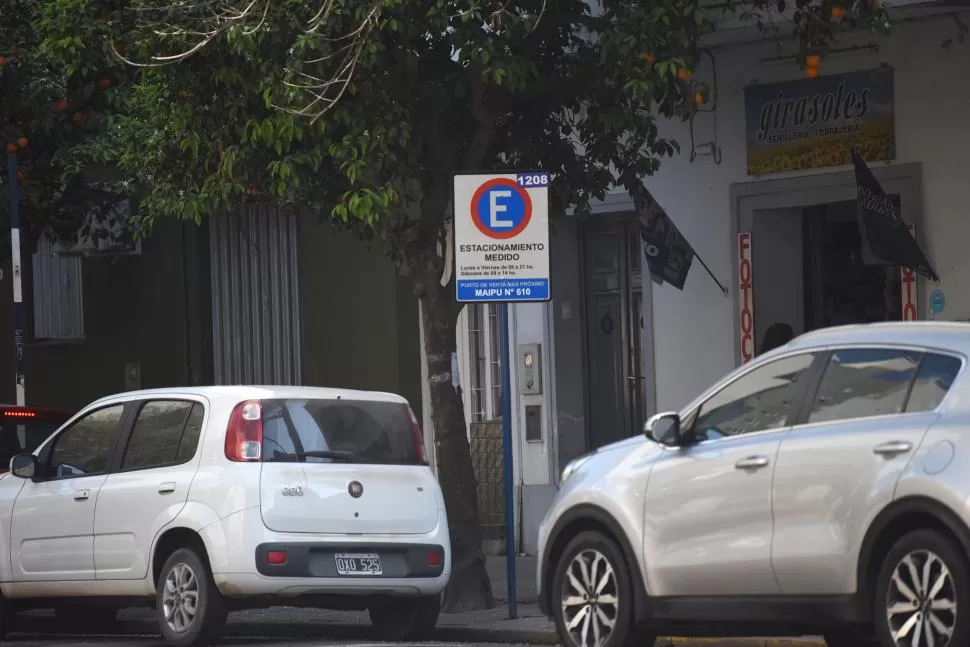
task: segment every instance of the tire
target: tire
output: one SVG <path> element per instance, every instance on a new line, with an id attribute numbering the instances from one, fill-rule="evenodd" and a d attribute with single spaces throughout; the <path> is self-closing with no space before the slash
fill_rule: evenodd
<path id="1" fill-rule="evenodd" d="M 650 647 L 655 643 L 656 635 L 634 625 L 634 591 L 630 568 L 622 552 L 615 542 L 598 532 L 588 531 L 579 534 L 571 540 L 564 550 L 555 571 L 551 592 L 551 609 L 562 647 Z M 584 570 L 594 582 L 591 592 L 585 583 Z"/>
<path id="2" fill-rule="evenodd" d="M 67 602 L 57 605 L 54 610 L 57 623 L 65 628 L 74 629 L 86 632 L 96 631 L 101 632 L 111 627 L 117 620 L 118 608 L 113 606 L 105 606 L 94 604 L 88 604 L 72 602 Z"/>
<path id="3" fill-rule="evenodd" d="M 927 647 L 932 644 L 938 647 L 962 647 L 970 642 L 970 569 L 965 555 L 945 536 L 934 530 L 916 530 L 905 535 L 894 544 L 884 559 L 878 575 L 872 607 L 875 633 L 883 647 Z M 893 634 L 909 625 L 908 629 L 897 642 Z M 933 632 L 933 643 L 928 642 L 926 636 L 927 629 Z M 949 640 L 945 639 L 941 629 L 950 630 Z M 910 563 L 915 567 L 916 579 L 911 574 Z M 928 578 L 924 575 L 929 564 Z"/>
<path id="4" fill-rule="evenodd" d="M 0 594 L 0 643 L 4 640 L 7 635 L 16 631 L 16 626 L 17 616 L 16 609 Z"/>
<path id="5" fill-rule="evenodd" d="M 215 641 L 225 624 L 228 614 L 228 607 L 225 600 L 215 585 L 210 569 L 204 560 L 193 547 L 176 550 L 166 561 L 156 586 L 156 613 L 161 634 L 168 644 L 177 647 L 209 647 Z M 195 599 L 194 612 L 191 602 Z"/>
<path id="6" fill-rule="evenodd" d="M 435 595 L 421 598 L 394 598 L 386 603 L 372 606 L 368 609 L 372 624 L 383 641 L 403 641 L 426 640 L 431 639 L 441 608 L 441 595 Z"/>

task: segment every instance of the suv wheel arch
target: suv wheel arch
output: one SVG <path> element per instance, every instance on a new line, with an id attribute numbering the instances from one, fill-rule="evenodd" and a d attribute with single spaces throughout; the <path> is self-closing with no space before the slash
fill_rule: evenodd
<path id="1" fill-rule="evenodd" d="M 641 562 L 620 525 L 610 513 L 593 504 L 581 504 L 565 512 L 556 523 L 549 535 L 542 561 L 538 566 L 542 575 L 542 587 L 539 604 L 543 614 L 550 617 L 552 606 L 551 594 L 552 580 L 561 552 L 565 549 L 571 538 L 580 532 L 593 530 L 604 533 L 616 542 L 622 551 L 627 562 L 633 570 L 633 577 L 635 622 L 644 621 L 648 615 L 648 597 L 643 580 Z"/>
<path id="2" fill-rule="evenodd" d="M 966 558 L 970 563 L 970 530 L 957 514 L 945 505 L 931 498 L 920 496 L 909 496 L 892 502 L 879 512 L 866 532 L 859 555 L 856 577 L 857 603 L 863 618 L 870 617 L 871 600 L 874 590 L 875 580 L 881 564 L 881 559 L 897 539 L 908 532 L 920 528 L 937 529 L 957 542 Z"/>

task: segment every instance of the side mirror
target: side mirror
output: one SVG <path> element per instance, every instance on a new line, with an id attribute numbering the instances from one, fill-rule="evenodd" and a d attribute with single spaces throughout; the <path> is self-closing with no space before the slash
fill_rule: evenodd
<path id="1" fill-rule="evenodd" d="M 644 430 L 644 435 L 649 439 L 663 445 L 675 447 L 681 444 L 681 440 L 680 415 L 676 412 L 665 412 L 656 414 L 649 419 L 645 425 Z"/>
<path id="2" fill-rule="evenodd" d="M 36 457 L 32 454 L 16 454 L 11 460 L 9 465 L 10 473 L 17 477 L 24 479 L 30 479 L 35 476 L 37 462 Z"/>

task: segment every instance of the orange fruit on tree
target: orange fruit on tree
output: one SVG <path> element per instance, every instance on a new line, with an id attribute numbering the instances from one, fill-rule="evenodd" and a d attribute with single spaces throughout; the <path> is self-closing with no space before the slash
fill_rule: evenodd
<path id="1" fill-rule="evenodd" d="M 656 55 L 652 53 L 648 53 L 644 56 L 644 60 L 645 60 L 647 64 L 652 65 L 656 62 Z"/>
<path id="2" fill-rule="evenodd" d="M 6 66 L 7 62 L 8 62 L 6 58 L 2 56 L 0 56 L 0 68 Z"/>
<path id="3" fill-rule="evenodd" d="M 110 88 L 112 84 L 111 80 L 107 78 L 104 78 L 99 81 L 99 86 L 101 90 L 106 90 Z"/>
<path id="4" fill-rule="evenodd" d="M 60 99 L 54 103 L 54 110 L 57 112 L 62 112 L 66 111 L 69 106 L 68 100 L 64 99 Z"/>
<path id="5" fill-rule="evenodd" d="M 838 6 L 836 6 L 831 8 L 831 16 L 834 18 L 839 18 L 845 15 L 845 8 Z"/>
<path id="6" fill-rule="evenodd" d="M 24 137 L 19 137 L 16 142 L 18 148 L 22 150 L 27 148 L 29 143 L 28 138 Z"/>
<path id="7" fill-rule="evenodd" d="M 819 68 L 821 64 L 821 56 L 814 54 L 812 55 L 808 55 L 805 60 L 806 64 L 809 68 Z"/>
<path id="8" fill-rule="evenodd" d="M 677 71 L 677 76 L 679 80 L 685 81 L 689 79 L 691 75 L 690 71 L 686 68 L 679 68 Z"/>
<path id="9" fill-rule="evenodd" d="M 16 154 L 18 150 L 17 146 L 13 143 L 8 143 L 6 146 L 6 152 L 9 154 Z"/>
<path id="10" fill-rule="evenodd" d="M 23 180 L 25 176 L 23 172 L 19 170 L 16 173 L 16 179 L 19 180 Z"/>
<path id="11" fill-rule="evenodd" d="M 819 68 L 815 67 L 808 67 L 805 71 L 806 76 L 810 78 L 815 78 L 819 76 Z"/>

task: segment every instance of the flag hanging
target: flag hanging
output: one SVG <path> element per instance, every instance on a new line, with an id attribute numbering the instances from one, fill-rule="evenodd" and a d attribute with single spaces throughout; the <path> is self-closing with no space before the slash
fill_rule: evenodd
<path id="1" fill-rule="evenodd" d="M 857 189 L 857 209 L 860 231 L 872 255 L 885 264 L 903 266 L 939 283 L 939 278 L 933 269 L 900 215 L 895 203 L 885 192 L 862 158 L 852 148 L 851 155 L 855 170 Z"/>

